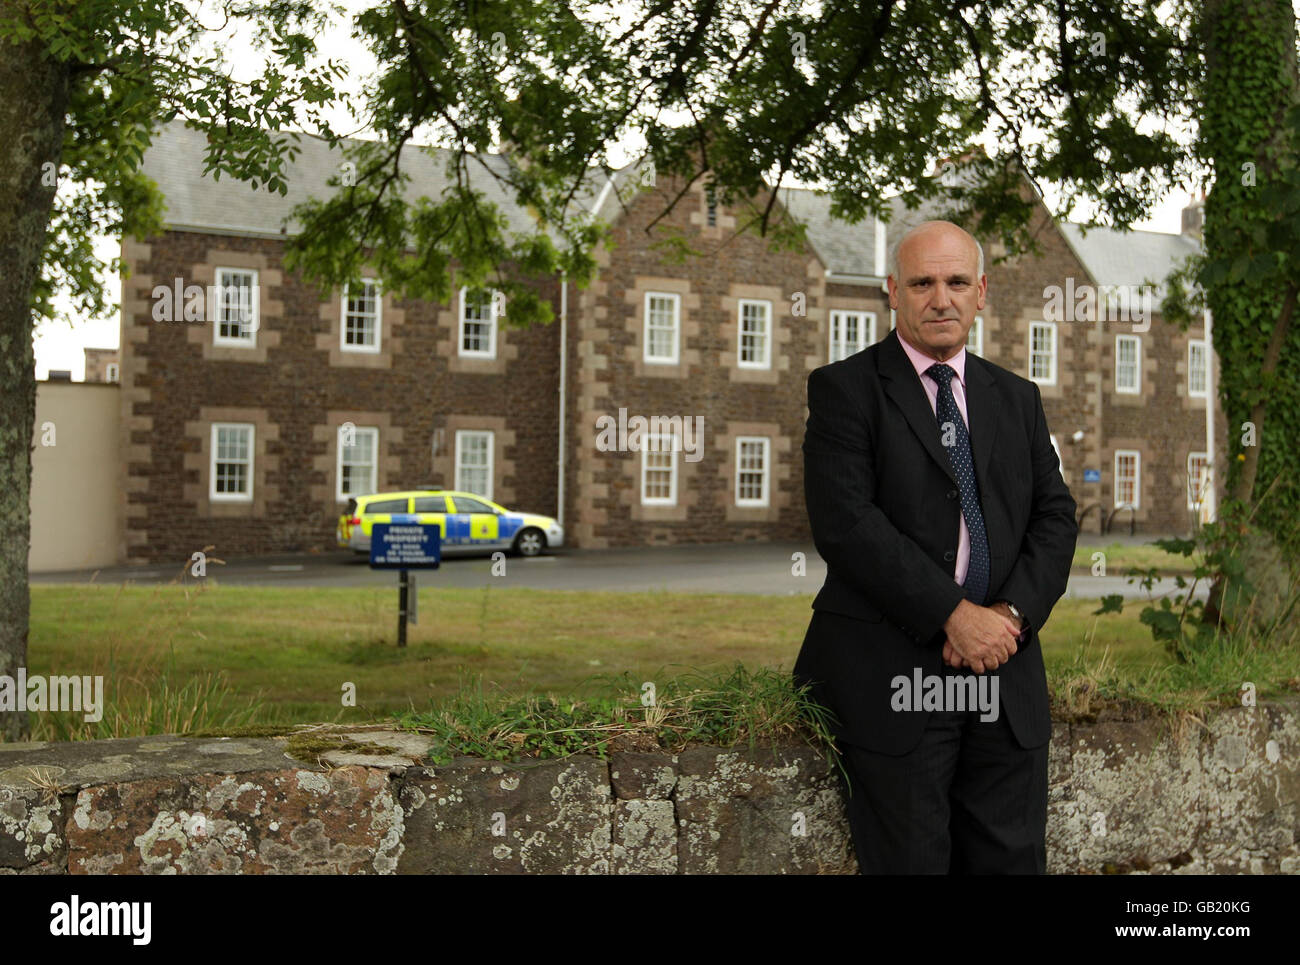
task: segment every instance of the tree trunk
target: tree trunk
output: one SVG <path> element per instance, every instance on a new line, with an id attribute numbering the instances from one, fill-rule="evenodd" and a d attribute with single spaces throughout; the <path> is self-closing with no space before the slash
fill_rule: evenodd
<path id="1" fill-rule="evenodd" d="M 0 675 L 16 677 L 18 668 L 26 666 L 30 603 L 27 574 L 30 533 L 31 454 L 35 407 L 32 290 L 39 275 L 62 149 L 70 80 L 67 66 L 50 59 L 38 40 L 5 44 L 0 60 L 0 218 L 5 241 L 0 247 L 0 593 Z M 25 713 L 0 712 L 0 739 L 23 740 L 29 732 Z M 24 16 L 27 5 L 13 0 L 0 0 L 0 17 Z"/>

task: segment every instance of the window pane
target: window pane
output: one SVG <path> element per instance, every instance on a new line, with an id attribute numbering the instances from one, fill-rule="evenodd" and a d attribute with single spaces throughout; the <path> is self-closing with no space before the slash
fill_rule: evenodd
<path id="1" fill-rule="evenodd" d="M 355 286 L 348 286 L 347 291 L 344 327 L 344 344 L 375 347 L 378 321 L 379 302 L 377 284 L 372 280 L 366 280 Z"/>
<path id="2" fill-rule="evenodd" d="M 871 337 L 870 327 L 871 321 L 867 313 L 848 311 L 832 311 L 830 318 L 831 334 L 830 361 L 837 361 L 856 353 L 866 347 Z"/>
<path id="3" fill-rule="evenodd" d="M 493 347 L 493 293 L 488 290 L 465 291 L 463 300 L 462 329 L 462 351 L 490 353 Z"/>
<path id="4" fill-rule="evenodd" d="M 762 501 L 765 497 L 766 460 L 767 445 L 762 439 L 749 440 L 741 439 L 738 446 L 737 473 L 737 499 L 747 501 Z"/>
<path id="5" fill-rule="evenodd" d="M 1124 389 L 1136 389 L 1138 384 L 1138 342 L 1136 338 L 1130 337 L 1120 337 L 1117 341 L 1117 363 L 1116 378 L 1117 388 Z"/>
<path id="6" fill-rule="evenodd" d="M 765 360 L 767 332 L 767 308 L 764 304 L 748 302 L 742 304 L 741 317 L 741 361 L 761 364 Z"/>
<path id="7" fill-rule="evenodd" d="M 642 497 L 644 501 L 672 501 L 675 495 L 673 489 L 673 479 L 675 468 L 675 453 L 680 447 L 675 436 L 652 435 L 644 438 L 642 449 L 642 470 L 643 488 Z"/>
<path id="8" fill-rule="evenodd" d="M 357 428 L 351 432 L 351 444 L 343 444 L 344 436 L 340 433 L 341 453 L 340 478 L 340 491 L 342 495 L 362 494 L 373 492 L 375 488 L 376 471 L 377 429 Z"/>
<path id="9" fill-rule="evenodd" d="M 379 500 L 366 505 L 364 513 L 368 515 L 391 514 L 407 514 L 408 500 L 404 498 L 400 499 Z"/>
<path id="10" fill-rule="evenodd" d="M 1206 346 L 1204 342 L 1192 342 L 1189 346 L 1189 393 L 1202 394 L 1207 393 L 1207 368 L 1206 364 L 1207 356 Z"/>
<path id="11" fill-rule="evenodd" d="M 218 273 L 218 308 L 217 312 L 218 334 L 223 338 L 239 338 L 252 339 L 254 274 L 250 272 L 223 270 Z"/>
<path id="12" fill-rule="evenodd" d="M 1122 453 L 1116 455 L 1116 487 L 1115 500 L 1117 505 L 1137 505 L 1137 455 L 1130 453 Z"/>
<path id="13" fill-rule="evenodd" d="M 464 432 L 457 435 L 457 455 L 456 488 L 465 491 L 491 497 L 490 461 L 491 457 L 491 433 L 471 432 Z"/>
<path id="14" fill-rule="evenodd" d="M 248 426 L 218 424 L 213 427 L 211 462 L 211 496 L 232 495 L 247 496 L 251 494 L 252 426 Z"/>
<path id="15" fill-rule="evenodd" d="M 647 355 L 653 358 L 672 359 L 676 341 L 677 300 L 668 295 L 649 295 L 648 300 L 646 340 L 647 338 Z"/>
<path id="16" fill-rule="evenodd" d="M 1199 505 L 1202 501 L 1204 496 L 1204 483 L 1207 482 L 1208 456 L 1204 453 L 1190 453 L 1188 460 L 1188 497 L 1189 505 L 1194 507 Z"/>
<path id="17" fill-rule="evenodd" d="M 1050 382 L 1053 376 L 1053 331 L 1050 326 L 1036 324 L 1031 327 L 1031 346 L 1030 369 L 1031 378 Z"/>

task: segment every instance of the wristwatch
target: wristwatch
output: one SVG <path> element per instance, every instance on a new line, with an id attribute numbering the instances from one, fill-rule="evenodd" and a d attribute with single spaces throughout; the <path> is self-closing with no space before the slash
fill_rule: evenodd
<path id="1" fill-rule="evenodd" d="M 1013 616 L 1020 621 L 1022 636 L 1028 629 L 1028 622 L 1022 612 L 1017 608 L 1015 604 L 1007 600 L 1002 600 L 1006 605 Z"/>

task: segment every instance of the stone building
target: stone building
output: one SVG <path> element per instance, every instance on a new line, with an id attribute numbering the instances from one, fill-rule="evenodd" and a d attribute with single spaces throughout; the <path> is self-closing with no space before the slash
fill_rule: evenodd
<path id="1" fill-rule="evenodd" d="M 703 256 L 678 263 L 662 258 L 647 230 L 675 183 L 637 188 L 631 169 L 593 184 L 578 202 L 613 225 L 613 243 L 598 251 L 599 275 L 585 291 L 559 277 L 538 283 L 558 321 L 526 331 L 504 324 L 502 299 L 460 289 L 448 305 L 393 298 L 374 277 L 357 292 L 320 292 L 282 267 L 287 213 L 298 200 L 323 195 L 342 158 L 311 137 L 287 172 L 288 196 L 203 177 L 203 135 L 175 124 L 164 127 L 144 160 L 168 201 L 165 232 L 125 243 L 120 361 L 124 561 L 181 558 L 210 543 L 231 554 L 329 549 L 338 517 L 351 493 L 422 487 L 469 489 L 510 507 L 559 516 L 569 545 L 585 547 L 808 538 L 801 456 L 808 372 L 886 336 L 892 324 L 884 284 L 887 247 L 907 218 L 850 225 L 829 217 L 829 200 L 801 188 L 780 191 L 785 211 L 808 226 L 804 248 L 777 252 L 751 233 L 737 234 L 737 215 L 696 186 L 655 229 L 680 231 Z M 1124 504 L 1116 522 L 1152 534 L 1189 528 L 1188 468 L 1206 448 L 1204 332 L 1182 333 L 1156 318 L 1140 333 L 1133 324 L 1046 318 L 1045 289 L 1139 284 L 1167 273 L 1197 242 L 1191 235 L 1091 232 L 1054 222 L 1041 204 L 1036 226 L 1042 254 L 987 266 L 990 300 L 970 338 L 970 350 L 1039 383 L 1065 478 L 1094 529 Z M 402 162 L 416 192 L 438 194 L 443 162 L 412 149 Z M 530 217 L 507 199 L 491 177 L 480 171 L 476 184 L 521 231 Z M 630 449 L 626 435 L 641 417 L 653 436 L 677 440 Z"/>
<path id="2" fill-rule="evenodd" d="M 99 348 L 84 348 L 84 382 L 115 383 L 119 382 L 120 362 L 119 349 Z"/>

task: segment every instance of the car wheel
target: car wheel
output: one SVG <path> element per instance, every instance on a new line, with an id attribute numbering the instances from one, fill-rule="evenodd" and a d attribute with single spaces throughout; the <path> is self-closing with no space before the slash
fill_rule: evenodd
<path id="1" fill-rule="evenodd" d="M 546 538 L 543 530 L 530 526 L 519 533 L 514 543 L 514 551 L 521 556 L 532 557 L 540 555 L 546 546 Z"/>

